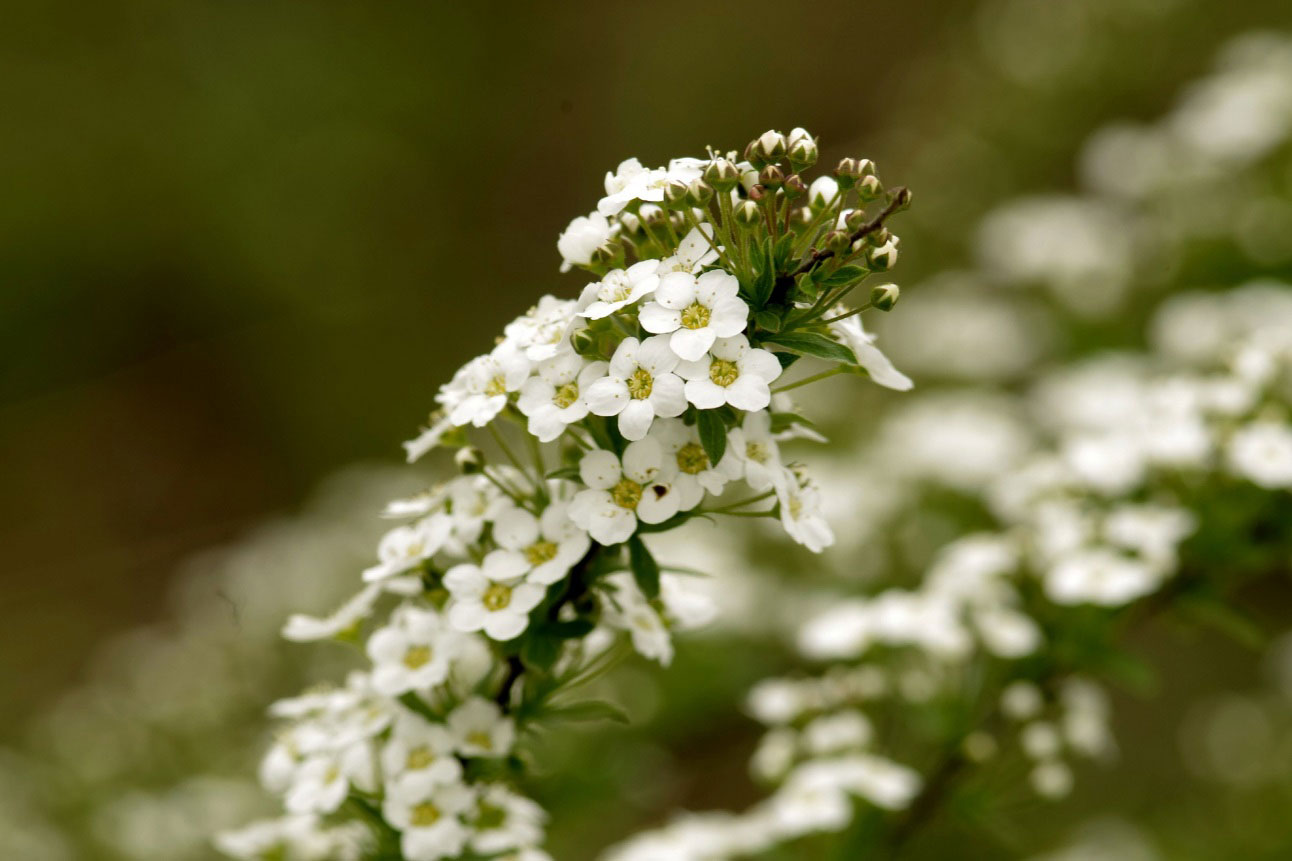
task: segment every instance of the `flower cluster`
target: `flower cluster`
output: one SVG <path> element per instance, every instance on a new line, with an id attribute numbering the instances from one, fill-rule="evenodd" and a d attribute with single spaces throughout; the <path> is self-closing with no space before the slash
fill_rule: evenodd
<path id="1" fill-rule="evenodd" d="M 665 664 L 672 655 L 670 632 L 703 623 L 713 613 L 657 562 L 643 537 L 675 528 L 694 518 L 727 515 L 778 520 L 791 538 L 817 552 L 834 541 L 816 490 L 801 466 L 781 459 L 779 442 L 812 431 L 778 391 L 847 372 L 902 390 L 912 385 L 885 358 L 859 323 L 862 310 L 891 310 L 899 292 L 891 283 L 874 287 L 864 303 L 848 307 L 843 302 L 870 274 L 893 267 L 899 242 L 884 224 L 911 199 L 905 188 L 885 192 L 869 160 L 848 159 L 809 188 L 799 174 L 816 162 L 817 140 L 799 128 L 787 136 L 771 131 L 751 142 L 743 155 L 713 153 L 650 171 L 631 159 L 606 177 L 606 193 L 592 215 L 573 222 L 558 243 L 566 271 L 578 265 L 594 277 L 575 300 L 547 296 L 509 325 L 491 352 L 469 361 L 439 390 L 430 426 L 406 447 L 411 461 L 438 447 L 456 448 L 461 476 L 386 509 L 399 522 L 381 541 L 362 590 L 328 618 L 294 616 L 284 632 L 292 640 L 345 639 L 361 641 L 372 667 L 352 673 L 344 684 L 279 702 L 272 711 L 287 723 L 263 763 L 262 782 L 281 797 L 290 818 L 224 836 L 220 845 L 235 857 L 316 857 L 313 847 L 352 839 L 354 821 L 366 825 L 366 850 L 419 861 L 458 857 L 540 859 L 546 813 L 519 791 L 524 733 L 543 722 L 617 715 L 609 703 L 571 700 L 571 693 L 622 655 L 620 641 Z M 803 361 L 826 367 L 785 383 Z M 853 781 L 874 780 L 863 766 Z"/>

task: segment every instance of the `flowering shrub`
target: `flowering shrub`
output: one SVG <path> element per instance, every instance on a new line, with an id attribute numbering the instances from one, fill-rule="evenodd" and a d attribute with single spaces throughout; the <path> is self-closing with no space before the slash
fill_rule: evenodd
<path id="1" fill-rule="evenodd" d="M 429 427 L 407 446 L 410 461 L 437 447 L 455 447 L 462 475 L 423 494 L 391 503 L 385 514 L 402 521 L 383 537 L 361 591 L 328 618 L 292 617 L 285 634 L 296 641 L 341 638 L 361 642 L 372 666 L 337 687 L 310 691 L 272 707 L 287 724 L 262 764 L 262 781 L 282 797 L 288 816 L 221 836 L 220 847 L 235 858 L 541 858 L 545 812 L 519 790 L 528 733 L 560 722 L 624 717 L 609 703 L 579 698 L 577 691 L 631 649 L 666 664 L 672 656 L 671 632 L 703 623 L 712 610 L 658 563 L 646 538 L 707 516 L 777 519 L 791 539 L 817 552 L 834 541 L 804 469 L 781 459 L 779 442 L 812 430 L 779 393 L 836 374 L 861 374 L 891 388 L 910 388 L 860 326 L 860 312 L 891 309 L 899 294 L 894 284 L 875 286 L 862 304 L 844 305 L 867 277 L 895 265 L 898 243 L 885 221 L 910 202 L 906 189 L 884 190 L 869 160 L 847 159 L 808 186 L 800 174 L 817 161 L 816 139 L 798 128 L 788 136 L 768 131 L 737 154 L 677 159 L 655 170 L 629 159 L 608 176 L 596 212 L 573 222 L 558 242 L 566 271 L 578 266 L 595 277 L 575 301 L 547 297 L 507 326 L 494 350 L 467 363 L 440 391 Z"/>

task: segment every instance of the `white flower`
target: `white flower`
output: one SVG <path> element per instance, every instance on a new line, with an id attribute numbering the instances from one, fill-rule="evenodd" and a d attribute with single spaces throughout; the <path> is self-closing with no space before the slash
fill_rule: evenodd
<path id="1" fill-rule="evenodd" d="M 855 315 L 829 324 L 831 332 L 841 341 L 852 350 L 862 368 L 866 370 L 873 381 L 879 385 L 895 390 L 904 391 L 910 390 L 913 386 L 912 380 L 896 369 L 892 363 L 874 344 L 875 336 L 866 332 L 863 327 L 860 315 Z M 847 311 L 841 306 L 836 308 L 836 312 Z"/>
<path id="2" fill-rule="evenodd" d="M 598 212 L 606 216 L 616 215 L 634 200 L 658 203 L 663 200 L 663 189 L 668 182 L 675 180 L 687 183 L 700 177 L 706 161 L 693 158 L 679 158 L 671 160 L 667 168 L 649 169 L 643 167 L 638 159 L 630 158 L 620 163 L 615 172 L 606 174 L 605 181 L 606 196 L 598 202 Z"/>
<path id="3" fill-rule="evenodd" d="M 450 517 L 436 513 L 414 524 L 396 527 L 384 535 L 378 547 L 379 563 L 363 571 L 363 579 L 370 583 L 390 578 L 410 570 L 433 556 L 443 547 L 450 536 L 453 524 Z"/>
<path id="4" fill-rule="evenodd" d="M 221 853 L 246 861 L 262 861 L 266 858 L 282 857 L 294 861 L 334 861 L 360 857 L 354 851 L 354 835 L 348 826 L 325 830 L 319 817 L 312 815 L 293 815 L 270 820 L 259 821 L 234 831 L 221 832 L 214 839 L 215 846 Z"/>
<path id="5" fill-rule="evenodd" d="M 716 261 L 719 256 L 718 252 L 713 246 L 713 226 L 705 223 L 696 228 L 692 228 L 680 242 L 676 254 L 661 261 L 656 272 L 662 278 L 669 273 L 682 272 L 692 274 L 698 274 L 702 268 Z"/>
<path id="6" fill-rule="evenodd" d="M 496 784 L 488 787 L 478 799 L 474 813 L 469 817 L 474 832 L 470 840 L 470 846 L 477 853 L 491 857 L 500 852 L 530 847 L 542 841 L 546 813 L 537 803 L 510 790 L 502 785 Z"/>
<path id="7" fill-rule="evenodd" d="M 404 605 L 392 617 L 391 623 L 373 633 L 367 644 L 367 653 L 373 662 L 372 685 L 381 694 L 394 697 L 408 691 L 425 691 L 443 683 L 448 677 L 452 660 L 457 650 L 457 636 L 447 628 L 439 614 L 433 610 Z"/>
<path id="8" fill-rule="evenodd" d="M 606 216 L 598 212 L 594 212 L 586 216 L 575 217 L 557 239 L 557 247 L 563 259 L 560 271 L 567 272 L 575 265 L 585 266 L 590 264 L 592 255 L 595 249 L 610 239 L 614 232 Z"/>
<path id="9" fill-rule="evenodd" d="M 634 304 L 656 289 L 659 279 L 656 273 L 658 260 L 643 260 L 625 269 L 617 269 L 607 272 L 600 282 L 587 285 L 579 299 L 579 316 L 594 320 L 604 318 L 625 307 Z"/>
<path id="10" fill-rule="evenodd" d="M 1032 682 L 1026 681 L 1015 681 L 1006 686 L 1001 695 L 1001 710 L 1008 717 L 1015 720 L 1024 720 L 1034 717 L 1040 713 L 1044 706 L 1044 697 L 1040 688 Z"/>
<path id="11" fill-rule="evenodd" d="M 486 555 L 481 565 L 466 563 L 455 566 L 445 573 L 443 581 L 452 598 L 447 612 L 450 623 L 456 630 L 466 632 L 483 631 L 493 640 L 504 641 L 518 637 L 528 626 L 528 615 L 543 599 L 545 591 L 541 585 L 524 581 L 524 576 L 531 567 L 523 554 L 501 548 Z"/>
<path id="12" fill-rule="evenodd" d="M 664 666 L 670 665 L 674 653 L 671 635 L 663 619 L 641 592 L 630 573 L 622 572 L 607 576 L 606 581 L 613 591 L 613 599 L 607 596 L 603 604 L 603 620 L 611 627 L 628 632 L 634 649 L 644 657 L 657 661 Z"/>
<path id="13" fill-rule="evenodd" d="M 809 482 L 801 485 L 794 474 L 788 474 L 785 479 L 775 483 L 776 494 L 779 502 L 781 521 L 786 533 L 796 542 L 818 553 L 834 543 L 833 532 L 822 511 L 820 491 Z"/>
<path id="14" fill-rule="evenodd" d="M 519 554 L 528 565 L 527 580 L 531 583 L 550 585 L 564 578 L 572 566 L 580 560 L 589 549 L 591 542 L 587 533 L 570 519 L 569 503 L 555 502 L 544 509 L 540 518 L 526 510 L 513 506 L 500 513 L 496 519 L 493 532 L 494 539 L 502 548 Z"/>
<path id="15" fill-rule="evenodd" d="M 585 454 L 580 464 L 580 476 L 589 489 L 578 492 L 570 507 L 570 515 L 574 522 L 602 544 L 611 545 L 626 541 L 636 531 L 638 520 L 651 524 L 663 522 L 680 510 L 680 495 L 674 492 L 673 483 L 677 471 L 675 461 L 666 457 L 658 441 L 650 437 L 628 444 L 621 460 L 612 451 L 594 450 Z"/>
<path id="16" fill-rule="evenodd" d="M 445 416 L 433 422 L 414 439 L 403 443 L 408 463 L 414 463 L 428 452 L 437 447 L 445 435 L 455 427 L 449 417 Z"/>
<path id="17" fill-rule="evenodd" d="M 586 394 L 588 387 L 607 373 L 607 365 L 603 362 L 585 363 L 582 357 L 571 351 L 539 363 L 537 375 L 529 378 L 521 388 L 518 406 L 521 412 L 528 417 L 528 431 L 542 442 L 550 442 L 562 435 L 567 426 L 583 419 L 588 413 Z"/>
<path id="18" fill-rule="evenodd" d="M 601 416 L 618 416 L 618 428 L 625 439 L 636 441 L 646 436 L 656 416 L 673 418 L 680 415 L 687 409 L 683 380 L 673 372 L 679 361 L 668 345 L 667 337 L 658 335 L 641 341 L 630 337 L 620 343 L 610 361 L 607 375 L 589 386 L 586 393 L 587 404 L 592 413 Z"/>
<path id="19" fill-rule="evenodd" d="M 461 762 L 454 756 L 456 739 L 446 726 L 429 722 L 415 713 L 405 712 L 397 719 L 390 738 L 382 749 L 381 764 L 387 784 L 393 783 L 403 785 L 415 782 L 424 787 L 453 783 L 459 780 L 462 774 Z"/>
<path id="20" fill-rule="evenodd" d="M 822 175 L 815 178 L 808 189 L 808 203 L 813 207 L 824 207 L 835 202 L 839 192 L 839 186 L 836 179 L 828 175 Z"/>
<path id="21" fill-rule="evenodd" d="M 499 757 L 509 753 L 515 740 L 515 724 L 511 717 L 504 716 L 498 703 L 477 696 L 469 699 L 448 715 L 447 723 L 454 736 L 459 753 L 468 757 Z"/>
<path id="22" fill-rule="evenodd" d="M 677 372 L 686 379 L 685 390 L 686 399 L 700 409 L 713 409 L 729 404 L 735 408 L 752 412 L 767 408 L 771 401 L 770 383 L 780 376 L 782 368 L 775 356 L 767 350 L 752 348 L 743 333 L 734 336 L 716 339 L 709 354 L 696 361 L 684 362 L 677 365 Z"/>
<path id="23" fill-rule="evenodd" d="M 483 428 L 507 405 L 509 393 L 518 391 L 530 374 L 532 362 L 515 346 L 504 341 L 490 353 L 472 360 L 460 369 L 449 383 L 442 387 L 435 399 L 447 410 L 450 422 L 455 426 L 472 425 Z"/>
<path id="24" fill-rule="evenodd" d="M 1234 433 L 1226 449 L 1226 456 L 1229 467 L 1237 474 L 1264 488 L 1271 489 L 1292 488 L 1292 426 L 1267 420 L 1260 420 L 1244 426 Z"/>
<path id="25" fill-rule="evenodd" d="M 1051 600 L 1060 604 L 1092 603 L 1107 606 L 1122 605 L 1151 592 L 1159 586 L 1162 578 L 1161 574 L 1154 566 L 1125 556 L 1106 547 L 1093 547 L 1073 554 L 1061 560 L 1045 574 L 1045 592 Z"/>
<path id="26" fill-rule="evenodd" d="M 452 540 L 447 549 L 459 555 L 466 555 L 466 546 L 478 540 L 486 523 L 492 521 L 498 512 L 506 508 L 511 503 L 496 486 L 482 475 L 468 475 L 454 479 L 449 489 L 449 514 L 452 520 Z"/>
<path id="27" fill-rule="evenodd" d="M 539 362 L 552 358 L 562 350 L 564 338 L 576 318 L 577 302 L 546 295 L 533 307 L 504 328 L 505 339 L 523 352 L 530 361 Z"/>
<path id="28" fill-rule="evenodd" d="M 409 861 L 434 861 L 458 856 L 465 847 L 471 832 L 461 818 L 473 803 L 473 794 L 465 785 L 458 783 L 439 785 L 413 781 L 396 785 L 383 801 L 382 812 L 386 821 L 401 832 L 401 848 L 403 857 Z"/>
<path id="29" fill-rule="evenodd" d="M 771 414 L 765 411 L 747 413 L 741 426 L 731 430 L 728 447 L 740 461 L 746 482 L 755 492 L 764 492 L 771 489 L 786 476 L 780 457 L 778 444 L 771 430 Z"/>
<path id="30" fill-rule="evenodd" d="M 1041 796 L 1052 799 L 1062 798 L 1070 793 L 1074 780 L 1071 770 L 1066 764 L 1058 760 L 1050 760 L 1039 763 L 1030 774 L 1030 780 L 1035 791 Z"/>
<path id="31" fill-rule="evenodd" d="M 675 354 L 685 361 L 697 361 L 713 346 L 716 339 L 739 335 L 746 327 L 749 307 L 738 297 L 739 283 L 735 276 L 715 268 L 696 277 L 686 272 L 672 272 L 662 276 L 655 290 L 654 300 L 643 305 L 639 313 L 639 322 L 646 331 L 656 334 L 669 334 L 669 344 Z"/>
<path id="32" fill-rule="evenodd" d="M 803 740 L 805 748 L 813 755 L 819 756 L 864 746 L 870 741 L 873 733 L 870 723 L 862 713 L 853 709 L 819 717 L 806 724 L 803 731 Z"/>
<path id="33" fill-rule="evenodd" d="M 716 495 L 721 494 L 727 483 L 741 477 L 743 468 L 740 458 L 729 444 L 718 465 L 712 464 L 700 440 L 698 429 L 694 424 L 689 426 L 679 419 L 671 419 L 655 423 L 650 436 L 659 441 L 665 454 L 675 459 L 677 470 L 674 487 L 680 498 L 680 510 L 689 510 L 700 504 L 706 492 Z"/>
<path id="34" fill-rule="evenodd" d="M 319 618 L 297 613 L 290 616 L 282 631 L 282 637 L 295 642 L 318 641 L 337 637 L 357 629 L 361 622 L 372 614 L 373 608 L 384 591 L 410 596 L 422 593 L 422 584 L 416 576 L 390 578 L 379 583 L 370 583 L 327 617 Z"/>
<path id="35" fill-rule="evenodd" d="M 373 783 L 373 757 L 370 745 L 365 742 L 350 745 L 339 751 L 325 751 L 308 757 L 296 771 L 291 784 L 284 797 L 284 804 L 288 812 L 295 814 L 324 814 L 336 811 L 348 796 L 351 784 L 364 787 Z"/>

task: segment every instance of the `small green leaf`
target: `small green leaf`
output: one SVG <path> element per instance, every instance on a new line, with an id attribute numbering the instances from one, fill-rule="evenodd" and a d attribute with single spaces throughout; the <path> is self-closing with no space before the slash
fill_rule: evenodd
<path id="1" fill-rule="evenodd" d="M 782 321 L 780 315 L 772 311 L 766 310 L 755 312 L 754 318 L 758 327 L 769 332 L 776 332 L 780 330 Z"/>
<path id="2" fill-rule="evenodd" d="M 1270 637 L 1257 621 L 1239 608 L 1230 605 L 1219 599 L 1204 595 L 1182 597 L 1179 602 L 1182 614 L 1195 623 L 1211 628 L 1244 646 L 1254 650 L 1263 649 L 1268 643 Z"/>
<path id="3" fill-rule="evenodd" d="M 593 622 L 587 619 L 574 619 L 566 621 L 554 622 L 544 626 L 543 630 L 552 636 L 561 639 L 576 639 L 585 636 L 593 630 L 594 626 Z"/>
<path id="4" fill-rule="evenodd" d="M 772 256 L 774 261 L 774 266 L 777 271 L 782 271 L 788 269 L 788 265 L 792 249 L 794 237 L 793 233 L 787 233 L 779 239 L 774 248 Z"/>
<path id="5" fill-rule="evenodd" d="M 532 631 L 525 640 L 521 650 L 521 657 L 524 663 L 528 666 L 543 670 L 550 669 L 559 656 L 561 641 L 556 637 L 537 631 Z"/>
<path id="6" fill-rule="evenodd" d="M 709 459 L 711 465 L 717 465 L 721 460 L 725 452 L 727 444 L 727 428 L 717 411 L 707 410 L 698 410 L 697 415 L 697 429 L 703 448 Z"/>
<path id="7" fill-rule="evenodd" d="M 778 412 L 771 415 L 771 431 L 774 433 L 779 433 L 789 429 L 793 425 L 797 424 L 812 430 L 817 430 L 816 425 L 810 420 L 800 414 L 789 412 Z"/>
<path id="8" fill-rule="evenodd" d="M 639 536 L 633 536 L 628 542 L 631 568 L 636 581 L 643 594 L 649 599 L 658 598 L 660 587 L 660 570 L 656 561 Z"/>
<path id="9" fill-rule="evenodd" d="M 549 471 L 544 478 L 553 479 L 579 480 L 580 476 L 579 468 L 576 466 L 568 466 Z"/>
<path id="10" fill-rule="evenodd" d="M 845 265 L 835 270 L 822 278 L 818 279 L 818 283 L 826 287 L 836 287 L 845 286 L 863 278 L 869 273 L 865 268 L 853 265 Z"/>
<path id="11" fill-rule="evenodd" d="M 551 707 L 547 711 L 547 716 L 558 720 L 575 721 L 585 721 L 608 720 L 624 724 L 629 724 L 630 720 L 627 714 L 618 706 L 602 700 L 590 700 L 571 704 Z"/>
<path id="12" fill-rule="evenodd" d="M 787 369 L 795 363 L 801 357 L 793 353 L 778 351 L 774 351 L 773 355 L 778 359 L 783 371 Z"/>
<path id="13" fill-rule="evenodd" d="M 854 365 L 858 364 L 857 359 L 850 348 L 821 334 L 810 332 L 796 332 L 792 333 L 781 333 L 767 339 L 792 353 L 820 358 L 830 361 Z"/>

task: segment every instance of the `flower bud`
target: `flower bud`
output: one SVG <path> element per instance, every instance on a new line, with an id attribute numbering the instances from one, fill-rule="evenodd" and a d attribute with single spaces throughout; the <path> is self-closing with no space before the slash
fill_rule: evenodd
<path id="1" fill-rule="evenodd" d="M 778 161 L 786 154 L 786 141 L 784 136 L 777 131 L 769 130 L 758 137 L 751 145 L 750 154 L 768 163 L 774 163 Z"/>
<path id="2" fill-rule="evenodd" d="M 768 189 L 778 189 L 784 184 L 785 176 L 783 172 L 777 165 L 772 164 L 763 168 L 759 175 L 759 183 Z"/>
<path id="3" fill-rule="evenodd" d="M 795 199 L 804 195 L 807 191 L 807 187 L 801 177 L 796 173 L 789 176 L 785 179 L 784 190 L 787 196 L 791 199 Z"/>
<path id="4" fill-rule="evenodd" d="M 911 204 L 913 194 L 907 187 L 903 187 L 897 190 L 894 201 L 898 209 L 907 209 Z"/>
<path id="5" fill-rule="evenodd" d="M 759 223 L 762 217 L 758 205 L 750 200 L 745 200 L 737 204 L 733 213 L 733 219 L 737 226 L 743 229 L 751 229 Z"/>
<path id="6" fill-rule="evenodd" d="M 857 160 L 852 158 L 842 158 L 834 170 L 834 176 L 837 178 L 839 186 L 845 190 L 849 190 L 854 186 L 861 175 Z"/>
<path id="7" fill-rule="evenodd" d="M 891 232 L 885 227 L 881 226 L 876 229 L 867 235 L 866 240 L 868 244 L 877 248 L 887 244 L 892 238 Z"/>
<path id="8" fill-rule="evenodd" d="M 714 188 L 702 179 L 695 179 L 690 182 L 687 188 L 687 201 L 692 206 L 703 208 L 707 206 L 712 199 L 714 194 Z"/>
<path id="9" fill-rule="evenodd" d="M 664 223 L 666 216 L 664 210 L 659 206 L 651 204 L 644 204 L 639 209 L 638 216 L 643 225 L 648 228 L 654 228 L 661 227 Z"/>
<path id="10" fill-rule="evenodd" d="M 832 230 L 825 234 L 822 240 L 822 246 L 837 255 L 842 255 L 847 253 L 851 245 L 852 241 L 848 233 L 840 230 Z"/>
<path id="11" fill-rule="evenodd" d="M 718 158 L 711 162 L 705 169 L 703 173 L 703 179 L 717 191 L 722 192 L 730 191 L 740 182 L 741 171 L 734 163 L 724 158 Z"/>
<path id="12" fill-rule="evenodd" d="M 573 349 L 578 355 L 586 357 L 595 356 L 597 351 L 597 339 L 590 329 L 585 327 L 574 332 L 570 337 L 570 342 Z"/>
<path id="13" fill-rule="evenodd" d="M 663 192 L 663 205 L 670 210 L 679 210 L 687 206 L 688 194 L 688 187 L 686 183 L 679 180 L 670 180 L 665 185 Z"/>
<path id="14" fill-rule="evenodd" d="M 800 170 L 810 167 L 818 160 L 818 148 L 816 140 L 802 128 L 796 128 L 790 134 L 787 140 L 787 157 L 792 166 Z"/>
<path id="15" fill-rule="evenodd" d="M 876 286 L 872 289 L 870 300 L 872 307 L 882 311 L 889 311 L 894 307 L 900 296 L 900 290 L 898 286 L 890 283 Z"/>
<path id="16" fill-rule="evenodd" d="M 811 223 L 813 219 L 813 213 L 810 207 L 804 206 L 793 210 L 791 216 L 791 224 L 794 226 L 805 227 Z"/>
<path id="17" fill-rule="evenodd" d="M 823 175 L 816 178 L 809 187 L 808 198 L 809 205 L 816 209 L 821 209 L 836 199 L 840 190 L 840 183 L 830 176 Z"/>
<path id="18" fill-rule="evenodd" d="M 744 161 L 749 163 L 756 171 L 762 168 L 766 164 L 765 160 L 760 157 L 756 151 L 758 141 L 756 140 L 747 144 L 743 152 L 743 157 Z"/>
<path id="19" fill-rule="evenodd" d="M 895 243 L 891 241 L 884 245 L 873 249 L 867 254 L 868 267 L 874 271 L 886 271 L 894 266 L 898 258 L 898 252 Z"/>
<path id="20" fill-rule="evenodd" d="M 863 177 L 858 180 L 856 187 L 861 200 L 867 202 L 875 200 L 883 193 L 883 186 L 877 176 L 872 174 Z"/>
<path id="21" fill-rule="evenodd" d="M 854 233 L 863 228 L 867 221 L 866 211 L 859 209 L 849 211 L 845 217 L 845 224 L 850 233 Z"/>
<path id="22" fill-rule="evenodd" d="M 762 201 L 767 195 L 767 189 L 760 184 L 756 184 L 749 189 L 749 199 L 757 203 Z"/>
<path id="23" fill-rule="evenodd" d="M 483 454 L 479 448 L 472 446 L 467 446 L 458 450 L 455 454 L 454 460 L 457 467 L 463 474 L 475 474 L 481 472 L 484 466 L 484 459 Z"/>

